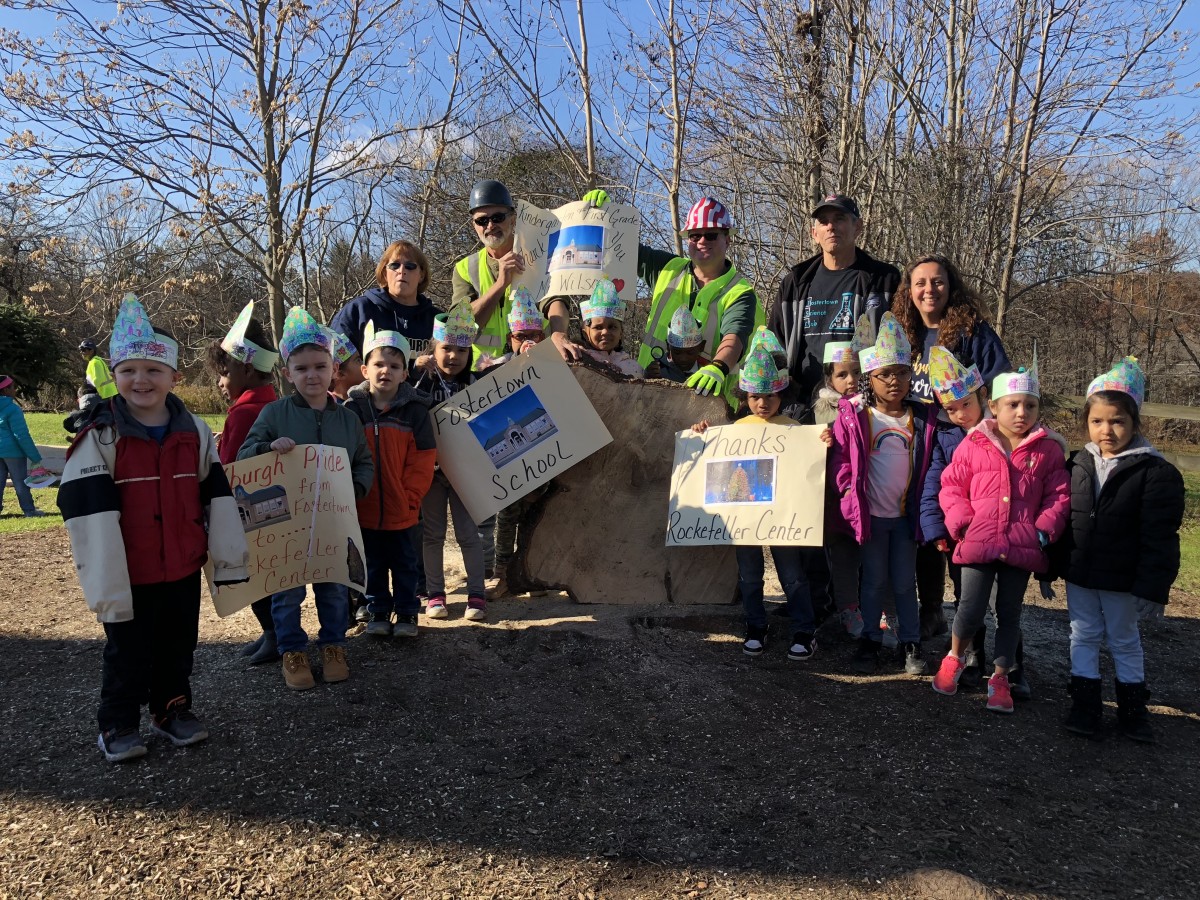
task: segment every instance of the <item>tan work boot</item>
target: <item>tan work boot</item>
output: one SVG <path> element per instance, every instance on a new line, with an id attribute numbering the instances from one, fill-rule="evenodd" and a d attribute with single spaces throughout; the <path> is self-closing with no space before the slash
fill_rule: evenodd
<path id="1" fill-rule="evenodd" d="M 284 652 L 282 665 L 283 673 L 287 686 L 294 690 L 306 690 L 315 687 L 315 682 L 311 670 L 307 653 L 303 651 Z"/>
<path id="2" fill-rule="evenodd" d="M 349 669 L 346 660 L 344 647 L 337 645 L 327 645 L 322 648 L 323 679 L 328 683 L 339 682 L 347 680 L 349 676 Z"/>
<path id="3" fill-rule="evenodd" d="M 498 583 L 494 587 L 486 589 L 486 597 L 489 601 L 507 598 L 514 596 L 510 588 L 507 583 L 506 576 L 500 573 Z"/>

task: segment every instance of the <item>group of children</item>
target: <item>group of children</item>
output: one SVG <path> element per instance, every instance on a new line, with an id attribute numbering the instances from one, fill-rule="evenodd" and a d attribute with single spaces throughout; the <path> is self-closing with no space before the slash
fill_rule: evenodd
<path id="1" fill-rule="evenodd" d="M 86 411 L 68 458 L 59 499 L 84 593 L 107 632 L 97 742 L 109 761 L 129 760 L 147 752 L 138 727 L 141 704 L 149 699 L 152 730 L 183 746 L 206 738 L 207 730 L 191 710 L 190 675 L 197 635 L 200 567 L 211 556 L 217 584 L 247 581 L 245 536 L 221 463 L 312 443 L 343 447 L 349 456 L 366 558 L 367 634 L 378 637 L 414 638 L 422 610 L 432 620 L 448 617 L 442 555 L 450 515 L 467 573 L 467 620 L 487 617 L 483 535 L 438 464 L 428 409 L 467 387 L 484 371 L 543 341 L 547 325 L 527 293 L 517 290 L 509 318 L 510 352 L 498 360 L 472 359 L 478 328 L 466 303 L 436 317 L 429 355 L 414 360 L 404 335 L 367 325 L 358 380 L 344 366 L 354 347 L 300 309 L 289 311 L 277 352 L 248 304 L 224 339 L 208 351 L 230 411 L 219 439 L 170 392 L 178 378 L 178 347 L 170 334 L 154 329 L 136 297 L 123 301 L 109 347 L 118 396 Z M 1138 416 L 1145 381 L 1132 358 L 1092 382 L 1085 411 L 1091 443 L 1067 465 L 1064 440 L 1040 422 L 1036 366 L 998 376 L 990 386 L 941 347 L 933 350 L 930 373 L 943 411 L 908 399 L 913 354 L 902 327 L 887 313 L 876 330 L 864 316 L 851 341 L 825 347 L 825 383 L 813 408 L 830 448 L 826 548 L 840 621 L 859 641 L 853 665 L 862 674 L 876 671 L 886 630 L 897 632 L 909 674 L 925 674 L 914 579 L 917 545 L 930 541 L 949 556 L 958 607 L 949 650 L 932 679 L 935 691 L 951 695 L 970 667 L 982 668 L 982 620 L 993 604 L 998 623 L 987 707 L 1005 713 L 1027 688 L 1021 663 L 1020 615 L 1029 576 L 1066 578 L 1071 627 L 1072 731 L 1094 735 L 1100 728 L 1099 646 L 1106 638 L 1116 663 L 1120 727 L 1137 740 L 1151 740 L 1137 618 L 1138 599 L 1163 604 L 1178 568 L 1183 489 L 1180 474 L 1140 437 Z M 316 686 L 300 614 L 305 586 L 267 596 L 251 605 L 263 635 L 245 650 L 253 663 L 281 659 L 285 684 L 299 691 Z M 779 412 L 789 382 L 782 345 L 769 330 L 756 330 L 738 375 L 748 423 L 799 424 Z M 612 283 L 602 278 L 581 309 L 583 338 L 593 359 L 626 375 L 644 374 L 622 347 L 623 306 Z M 771 546 L 791 622 L 788 657 L 801 661 L 815 654 L 817 625 L 802 548 Z M 324 682 L 345 681 L 350 598 L 343 584 L 313 584 L 319 627 L 317 645 Z M 739 586 L 746 618 L 745 654 L 759 656 L 768 642 L 762 547 L 737 547 Z M 665 355 L 650 373 L 684 380 L 704 345 L 694 318 L 683 308 L 673 316 Z M 523 505 L 522 500 L 498 514 L 494 541 L 501 591 Z M 270 383 L 279 361 L 294 392 L 281 400 Z"/>
<path id="2" fill-rule="evenodd" d="M 951 696 L 969 669 L 982 670 L 984 615 L 993 606 L 997 623 L 992 673 L 987 684 L 987 709 L 1011 714 L 1014 698 L 1028 698 L 1020 624 L 1024 595 L 1032 575 L 1044 582 L 1065 578 L 1070 622 L 1071 708 L 1065 727 L 1091 737 L 1101 732 L 1100 646 L 1106 640 L 1115 663 L 1119 729 L 1134 740 L 1152 742 L 1138 621 L 1139 603 L 1165 604 L 1179 567 L 1184 491 L 1181 475 L 1140 435 L 1139 412 L 1145 385 L 1144 373 L 1130 356 L 1090 383 L 1084 410 L 1090 442 L 1067 463 L 1065 439 L 1041 422 L 1036 353 L 1030 368 L 1001 374 L 986 386 L 975 366 L 964 366 L 942 346 L 931 349 L 931 379 L 940 408 L 909 399 L 913 349 L 897 319 L 885 312 L 877 330 L 862 316 L 851 342 L 829 343 L 824 352 L 824 384 L 812 409 L 829 449 L 825 548 L 841 624 L 859 639 L 853 666 L 862 675 L 877 671 L 886 624 L 897 629 L 907 674 L 925 674 L 915 582 L 916 548 L 927 541 L 948 555 L 957 608 L 949 649 L 931 680 L 934 691 Z M 789 381 L 781 348 L 772 333 L 758 329 L 738 379 L 748 421 L 798 425 L 779 412 Z M 815 652 L 813 605 L 798 548 L 771 547 L 792 625 L 788 658 L 805 660 Z M 737 548 L 739 584 L 746 620 L 745 654 L 760 656 L 767 637 L 761 547 Z"/>

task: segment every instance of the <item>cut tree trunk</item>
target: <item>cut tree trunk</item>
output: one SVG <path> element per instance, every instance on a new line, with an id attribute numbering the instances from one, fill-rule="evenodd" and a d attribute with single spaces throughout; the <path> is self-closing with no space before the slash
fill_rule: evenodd
<path id="1" fill-rule="evenodd" d="M 506 574 L 509 585 L 518 592 L 543 589 L 566 590 L 576 602 L 615 604 L 708 604 L 733 602 L 737 595 L 737 569 L 732 546 L 668 548 L 665 543 L 675 433 L 705 418 L 715 425 L 726 423 L 725 403 L 719 398 L 697 396 L 692 390 L 671 381 L 629 379 L 588 360 L 571 368 L 614 440 L 609 445 L 554 479 L 548 492 L 525 512 L 519 527 L 516 554 Z"/>

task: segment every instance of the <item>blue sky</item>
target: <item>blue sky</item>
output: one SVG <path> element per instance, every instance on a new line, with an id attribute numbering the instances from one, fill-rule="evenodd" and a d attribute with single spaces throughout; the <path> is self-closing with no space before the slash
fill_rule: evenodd
<path id="1" fill-rule="evenodd" d="M 474 417 L 469 424 L 473 433 L 483 446 L 496 432 L 507 424 L 510 419 L 516 422 L 533 410 L 542 408 L 542 404 L 531 386 L 526 385 L 500 402 Z"/>

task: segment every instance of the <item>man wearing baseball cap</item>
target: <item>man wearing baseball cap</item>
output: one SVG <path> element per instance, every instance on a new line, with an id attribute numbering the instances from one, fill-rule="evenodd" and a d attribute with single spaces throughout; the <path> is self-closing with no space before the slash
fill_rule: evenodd
<path id="1" fill-rule="evenodd" d="M 85 339 L 79 344 L 78 349 L 87 365 L 84 385 L 79 392 L 80 408 L 85 408 L 99 401 L 110 399 L 117 394 L 117 389 L 110 370 L 104 359 L 97 354 L 97 345 L 92 339 Z"/>
<path id="2" fill-rule="evenodd" d="M 784 346 L 794 387 L 790 414 L 799 419 L 806 414 L 821 383 L 824 346 L 831 341 L 851 341 L 858 318 L 865 313 L 876 324 L 891 304 L 891 298 L 899 283 L 900 275 L 895 266 L 876 260 L 856 245 L 864 226 L 856 200 L 841 194 L 830 194 L 813 209 L 811 234 L 821 252 L 793 266 L 782 280 L 777 300 L 770 313 L 769 326 Z"/>

